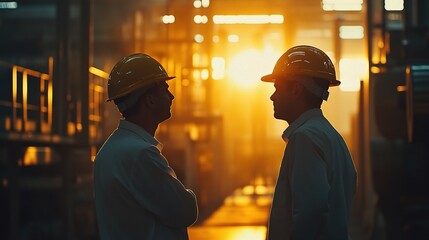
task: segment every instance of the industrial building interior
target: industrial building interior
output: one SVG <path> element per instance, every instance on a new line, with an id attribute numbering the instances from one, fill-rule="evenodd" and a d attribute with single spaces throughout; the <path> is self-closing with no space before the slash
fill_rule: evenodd
<path id="1" fill-rule="evenodd" d="M 288 123 L 274 119 L 270 97 L 275 87 L 260 82 L 260 77 L 271 72 L 278 57 L 293 45 L 312 45 L 324 50 L 333 61 L 341 85 L 331 90 L 329 101 L 322 104 L 323 112 L 347 142 L 358 172 L 358 186 L 354 202 L 351 232 L 352 239 L 372 240 L 429 239 L 429 55 L 429 2 L 425 0 L 240 0 L 236 1 L 220 0 L 24 0 L 10 1 L 0 0 L 0 239 L 99 239 L 94 207 L 92 183 L 93 160 L 98 150 L 117 125 L 120 115 L 112 102 L 107 102 L 107 79 L 114 64 L 123 57 L 136 52 L 146 53 L 158 60 L 175 79 L 168 84 L 175 97 L 172 108 L 173 117 L 159 126 L 156 137 L 164 144 L 163 153 L 181 181 L 196 193 L 200 210 L 199 220 L 189 230 L 190 239 L 265 240 L 266 225 L 272 194 L 285 145 L 281 135 Z"/>

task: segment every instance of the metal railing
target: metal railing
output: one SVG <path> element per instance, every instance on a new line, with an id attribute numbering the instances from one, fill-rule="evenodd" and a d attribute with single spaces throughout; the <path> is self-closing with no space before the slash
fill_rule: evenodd
<path id="1" fill-rule="evenodd" d="M 106 82 L 109 76 L 109 74 L 99 69 L 94 67 L 90 67 L 89 70 L 90 74 L 89 83 L 89 137 L 94 141 L 104 141 L 104 131 L 102 122 L 105 111 L 106 93 L 105 89 L 107 85 Z"/>
<path id="2" fill-rule="evenodd" d="M 45 73 L 37 71 L 20 66 L 0 62 L 0 66 L 5 74 L 1 76 L 2 88 L 0 96 L 1 120 L 0 131 L 15 132 L 34 132 L 47 133 L 51 132 L 52 126 L 53 87 L 52 83 L 53 63 L 53 58 L 49 57 L 49 72 Z M 7 70 L 12 71 L 8 80 Z"/>
<path id="3" fill-rule="evenodd" d="M 0 61 L 0 138 L 9 138 L 13 140 L 10 136 L 15 136 L 21 134 L 26 136 L 26 139 L 42 135 L 54 135 L 53 122 L 54 107 L 53 68 L 54 61 L 51 56 L 48 61 L 48 74 L 24 67 L 10 64 Z M 81 104 L 89 104 L 88 108 L 89 112 L 88 116 L 89 124 L 89 138 L 93 143 L 104 139 L 102 121 L 105 109 L 105 96 L 106 80 L 109 74 L 95 67 L 89 67 L 89 84 L 88 89 L 89 99 L 88 103 L 78 103 Z M 79 126 L 79 122 L 85 117 L 78 112 L 74 111 L 75 116 L 68 116 L 67 125 Z M 77 131 L 67 131 L 66 137 L 72 137 L 77 134 Z"/>

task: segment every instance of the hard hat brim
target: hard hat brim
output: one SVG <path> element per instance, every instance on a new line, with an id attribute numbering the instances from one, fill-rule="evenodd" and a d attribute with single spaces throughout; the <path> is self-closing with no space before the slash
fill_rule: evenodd
<path id="1" fill-rule="evenodd" d="M 285 76 L 277 74 L 276 74 L 269 74 L 261 77 L 261 81 L 266 82 L 270 82 L 274 83 L 277 78 L 281 78 Z M 329 80 L 329 85 L 330 87 L 339 86 L 341 83 L 341 81 L 333 79 L 331 80 Z"/>
<path id="2" fill-rule="evenodd" d="M 274 82 L 275 80 L 275 76 L 272 75 L 274 74 L 269 74 L 261 77 L 261 81 L 266 82 Z"/>
<path id="3" fill-rule="evenodd" d="M 156 79 L 150 84 L 149 85 L 159 82 L 172 80 L 173 79 L 177 77 L 175 76 L 166 76 L 168 77 L 164 77 L 157 79 Z M 131 93 L 132 92 L 134 91 L 127 91 L 121 94 L 116 95 L 107 99 L 106 101 L 108 102 L 116 99 L 127 95 Z M 146 86 L 142 87 L 140 88 L 143 88 L 148 87 Z"/>

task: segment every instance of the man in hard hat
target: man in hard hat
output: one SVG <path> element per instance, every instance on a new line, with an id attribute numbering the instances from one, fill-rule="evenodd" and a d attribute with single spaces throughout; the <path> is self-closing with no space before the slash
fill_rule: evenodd
<path id="1" fill-rule="evenodd" d="M 348 227 L 350 212 L 356 188 L 356 170 L 345 141 L 324 116 L 320 108 L 323 100 L 327 100 L 329 87 L 337 86 L 341 83 L 336 79 L 334 66 L 328 56 L 320 49 L 310 46 L 296 46 L 291 48 L 279 58 L 272 73 L 261 78 L 265 82 L 274 82 L 275 91 L 270 98 L 273 102 L 275 118 L 287 121 L 289 125 L 281 136 L 287 144 L 282 161 L 277 181 L 270 214 L 268 230 L 268 240 L 305 239 L 325 239 L 329 240 L 348 239 Z"/>
<path id="2" fill-rule="evenodd" d="M 143 239 L 147 240 L 188 239 L 187 228 L 195 222 L 198 214 L 197 201 L 194 193 L 183 185 L 177 178 L 174 172 L 161 152 L 162 146 L 154 137 L 158 125 L 171 117 L 171 108 L 173 96 L 166 81 L 175 78 L 168 75 L 160 63 L 146 54 L 134 54 L 124 58 L 115 65 L 110 74 L 108 82 L 108 101 L 114 101 L 123 118 L 119 123 L 118 127 L 105 142 L 95 158 L 94 175 L 94 183 L 95 203 L 100 239 Z"/>

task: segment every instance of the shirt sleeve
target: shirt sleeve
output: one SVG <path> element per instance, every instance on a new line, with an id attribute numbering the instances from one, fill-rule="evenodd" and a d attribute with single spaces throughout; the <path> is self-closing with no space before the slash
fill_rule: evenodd
<path id="1" fill-rule="evenodd" d="M 309 137 L 302 133 L 296 133 L 294 140 L 289 142 L 288 148 L 290 159 L 292 162 L 290 171 L 290 179 L 292 198 L 292 206 L 294 225 L 293 234 L 295 239 L 316 239 L 322 228 L 329 208 L 328 203 L 328 194 L 330 187 L 328 180 L 327 168 L 326 163 L 323 159 L 322 152 Z"/>
<path id="2" fill-rule="evenodd" d="M 191 225 L 196 221 L 198 214 L 197 200 L 195 194 L 184 186 L 177 178 L 165 159 L 155 147 L 142 150 L 135 162 L 131 170 L 131 188 L 132 193 L 144 208 L 150 212 L 163 224 L 173 227 L 186 227 Z"/>

